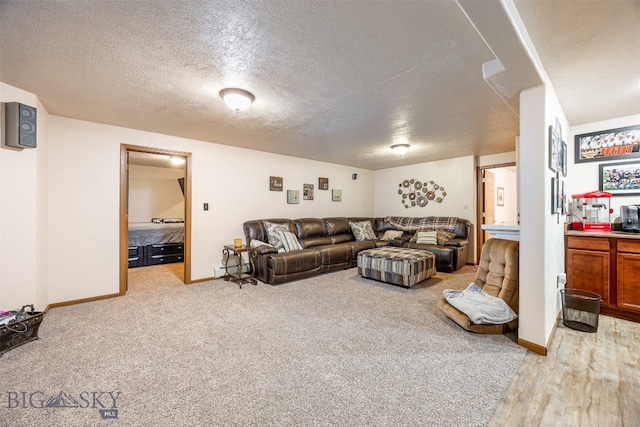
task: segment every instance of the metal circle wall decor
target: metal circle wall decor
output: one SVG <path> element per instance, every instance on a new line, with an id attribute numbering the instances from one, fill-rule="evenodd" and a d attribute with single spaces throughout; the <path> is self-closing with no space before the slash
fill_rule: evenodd
<path id="1" fill-rule="evenodd" d="M 425 207 L 430 201 L 432 202 L 441 203 L 447 195 L 444 188 L 432 180 L 428 181 L 423 181 L 413 178 L 415 179 L 404 179 L 399 185 L 398 194 L 401 195 L 401 202 L 407 209 L 414 206 Z"/>

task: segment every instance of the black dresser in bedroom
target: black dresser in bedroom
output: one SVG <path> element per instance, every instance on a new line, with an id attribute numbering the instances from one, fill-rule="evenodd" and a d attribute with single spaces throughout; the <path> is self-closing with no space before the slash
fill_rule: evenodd
<path id="1" fill-rule="evenodd" d="M 129 268 L 174 263 L 184 261 L 184 247 L 183 243 L 165 243 L 163 244 L 152 244 L 144 246 L 133 246 L 128 248 L 128 264 Z"/>

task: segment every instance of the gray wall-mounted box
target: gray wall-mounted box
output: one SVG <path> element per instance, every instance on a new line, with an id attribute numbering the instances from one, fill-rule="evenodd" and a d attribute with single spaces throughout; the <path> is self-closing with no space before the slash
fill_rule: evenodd
<path id="1" fill-rule="evenodd" d="M 37 140 L 36 136 L 37 130 L 36 126 L 37 118 L 36 108 L 16 102 L 5 103 L 5 145 L 20 148 L 36 148 L 37 144 Z"/>

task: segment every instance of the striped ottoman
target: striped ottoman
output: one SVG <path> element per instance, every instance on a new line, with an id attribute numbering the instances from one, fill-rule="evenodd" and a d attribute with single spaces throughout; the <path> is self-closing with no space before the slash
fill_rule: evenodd
<path id="1" fill-rule="evenodd" d="M 358 273 L 363 277 L 377 280 L 409 288 L 410 287 L 432 276 L 436 273 L 435 262 L 435 254 L 422 250 L 391 247 L 385 247 L 370 249 L 359 252 L 357 261 Z"/>

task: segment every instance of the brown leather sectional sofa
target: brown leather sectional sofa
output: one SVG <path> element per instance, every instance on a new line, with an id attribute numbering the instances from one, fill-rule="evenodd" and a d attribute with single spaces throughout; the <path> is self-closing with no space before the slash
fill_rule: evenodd
<path id="1" fill-rule="evenodd" d="M 325 272 L 356 267 L 358 253 L 363 250 L 388 245 L 426 250 L 436 255 L 436 270 L 444 272 L 452 272 L 460 268 L 466 263 L 468 243 L 467 237 L 470 229 L 470 221 L 462 219 L 454 219 L 453 224 L 448 230 L 455 233 L 455 237 L 444 245 L 427 245 L 409 242 L 416 230 L 404 230 L 403 235 L 392 240 L 381 240 L 386 230 L 398 229 L 386 218 L 358 218 L 337 217 L 333 218 L 314 218 L 286 219 L 280 218 L 248 221 L 242 224 L 247 244 L 254 240 L 269 242 L 263 221 L 285 224 L 290 231 L 296 235 L 303 249 L 289 252 L 279 252 L 273 247 L 264 245 L 257 247 L 254 259 L 255 278 L 263 282 L 273 285 L 309 277 Z M 377 236 L 377 240 L 356 241 L 350 227 L 350 222 L 369 221 Z"/>

